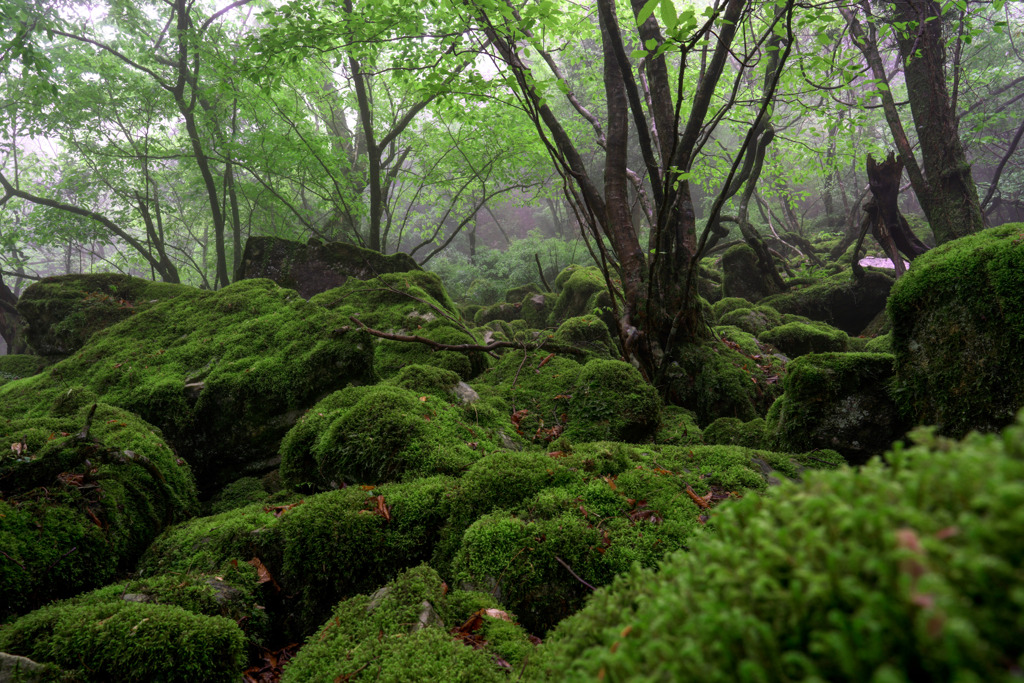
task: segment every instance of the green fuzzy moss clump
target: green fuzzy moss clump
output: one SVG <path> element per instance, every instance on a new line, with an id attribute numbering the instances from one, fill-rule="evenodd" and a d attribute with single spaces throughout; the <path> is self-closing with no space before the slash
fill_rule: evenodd
<path id="1" fill-rule="evenodd" d="M 500 627 L 484 628 L 482 635 L 486 638 L 483 649 L 474 649 L 446 629 L 460 624 L 445 624 L 444 616 L 447 611 L 446 589 L 436 572 L 424 565 L 404 572 L 393 581 L 373 594 L 355 596 L 338 604 L 330 618 L 318 632 L 311 637 L 284 669 L 282 683 L 320 682 L 334 679 L 340 674 L 350 681 L 506 681 L 507 674 L 495 659 L 496 652 L 486 636 L 493 631 L 506 652 L 527 653 L 533 648 L 520 630 L 518 639 L 499 632 Z M 501 621 L 514 631 L 514 625 L 498 617 L 482 616 L 482 622 Z M 506 670 L 520 663 L 504 661 Z M 519 648 L 509 648 L 517 639 Z"/>
<path id="2" fill-rule="evenodd" d="M 551 313 L 550 323 L 554 326 L 569 318 L 582 316 L 594 313 L 594 309 L 604 304 L 602 300 L 607 299 L 607 285 L 604 275 L 598 267 L 587 267 L 574 270 L 568 277 L 556 286 L 559 292 L 557 300 Z"/>
<path id="3" fill-rule="evenodd" d="M 656 390 L 642 378 L 638 370 L 628 363 L 616 360 L 590 360 L 578 375 L 569 405 L 566 438 L 576 441 L 613 441 L 640 442 L 651 439 L 660 424 L 661 402 Z"/>
<path id="4" fill-rule="evenodd" d="M 557 329 L 552 338 L 554 342 L 583 349 L 599 357 L 610 359 L 618 355 L 616 346 L 613 342 L 607 325 L 598 317 L 594 315 L 586 315 L 566 319 Z"/>
<path id="5" fill-rule="evenodd" d="M 723 417 L 715 420 L 703 430 L 703 439 L 706 444 L 735 445 L 751 448 L 763 448 L 764 442 L 765 419 L 757 418 L 748 422 L 743 422 L 736 418 L 730 417 Z"/>
<path id="6" fill-rule="evenodd" d="M 667 552 L 686 547 L 692 537 L 705 531 L 706 509 L 747 489 L 764 489 L 780 476 L 797 476 L 806 467 L 841 462 L 839 454 L 823 455 L 816 461 L 732 446 L 656 447 L 629 447 L 619 443 L 597 443 L 573 446 L 571 452 L 560 451 L 549 454 L 516 454 L 482 460 L 464 477 L 462 489 L 453 502 L 452 525 L 461 520 L 474 520 L 464 531 L 450 570 L 461 587 L 490 593 L 535 634 L 546 630 L 581 607 L 590 590 L 580 579 L 592 585 L 604 585 L 635 563 L 651 567 Z"/>
<path id="7" fill-rule="evenodd" d="M 454 387 L 461 381 L 459 375 L 452 371 L 430 365 L 412 364 L 404 367 L 392 377 L 385 381 L 385 383 L 406 389 L 421 394 L 428 394 L 437 398 L 449 401 L 454 398 Z"/>
<path id="8" fill-rule="evenodd" d="M 757 306 L 750 308 L 742 308 L 734 309 L 721 315 L 719 321 L 721 325 L 734 326 L 750 334 L 757 336 L 770 329 L 781 324 L 781 315 L 774 309 L 767 306 Z"/>
<path id="9" fill-rule="evenodd" d="M 760 334 L 759 339 L 776 347 L 789 357 L 793 358 L 810 353 L 839 352 L 846 351 L 849 343 L 849 337 L 845 332 L 824 324 L 809 324 L 797 322 L 792 322 L 775 327 Z"/>
<path id="10" fill-rule="evenodd" d="M 1024 625 L 1024 549 L 1018 539 L 1024 524 L 1024 426 L 1019 424 L 1000 435 L 973 435 L 959 443 L 923 436 L 921 445 L 887 454 L 888 467 L 877 460 L 864 468 L 807 474 L 802 484 L 781 486 L 770 495 L 751 495 L 721 506 L 713 518 L 718 533 L 694 539 L 690 550 L 669 556 L 656 571 L 636 568 L 593 596 L 584 610 L 560 624 L 528 666 L 526 680 L 789 680 L 866 681 L 948 680 L 1011 681 L 1024 663 L 1024 643 L 1019 636 Z"/>
<path id="11" fill-rule="evenodd" d="M 414 271 L 410 272 L 385 274 L 366 281 L 350 279 L 342 286 L 314 296 L 309 302 L 333 311 L 347 321 L 353 316 L 369 327 L 383 332 L 417 336 L 445 344 L 478 344 L 482 343 L 462 324 L 458 309 L 444 288 L 439 277 L 434 273 Z M 456 372 L 463 380 L 469 380 L 488 366 L 486 354 L 478 352 L 436 351 L 426 344 L 375 338 L 374 369 L 383 378 L 391 377 L 408 364 L 426 364 Z"/>
<path id="12" fill-rule="evenodd" d="M 210 514 L 217 514 L 256 503 L 266 502 L 272 495 L 266 488 L 262 479 L 255 477 L 244 477 L 230 483 L 218 492 L 209 502 L 207 508 Z"/>
<path id="13" fill-rule="evenodd" d="M 667 405 L 662 408 L 662 422 L 655 437 L 655 443 L 670 445 L 686 445 L 702 443 L 702 430 L 698 425 L 695 413 L 679 406 Z"/>
<path id="14" fill-rule="evenodd" d="M 519 301 L 515 303 L 499 303 L 480 308 L 474 315 L 473 321 L 477 326 L 482 326 L 494 321 L 501 321 L 510 322 L 520 318 L 520 308 Z"/>
<path id="15" fill-rule="evenodd" d="M 559 296 L 552 293 L 535 293 L 525 296 L 519 304 L 519 314 L 522 320 L 532 329 L 543 329 L 548 326 L 551 313 Z"/>
<path id="16" fill-rule="evenodd" d="M 0 418 L 0 443 L 17 445 L 17 452 L 8 446 L 0 458 L 0 549 L 5 557 L 0 564 L 0 618 L 107 583 L 132 567 L 147 546 L 165 526 L 195 514 L 197 508 L 195 484 L 188 468 L 165 443 L 160 431 L 124 410 L 100 403 L 92 414 L 88 407 L 71 416 L 12 420 Z M 88 436 L 81 437 L 90 415 Z"/>
<path id="17" fill-rule="evenodd" d="M 972 429 L 993 430 L 1009 423 L 1018 408 L 1024 404 L 1024 223 L 1011 223 L 941 245 L 915 260 L 909 272 L 894 286 L 888 309 L 892 324 L 892 349 L 896 359 L 901 406 L 913 421 L 940 425 L 945 434 L 961 435 Z"/>
<path id="18" fill-rule="evenodd" d="M 504 297 L 504 301 L 508 303 L 520 303 L 524 298 L 541 292 L 540 287 L 534 283 L 529 283 L 507 290 Z"/>
<path id="19" fill-rule="evenodd" d="M 51 605 L 27 615 L 13 624 L 0 629 L 0 651 L 21 655 L 36 661 L 51 663 L 75 673 L 77 680 L 96 683 L 147 681 L 238 681 L 245 662 L 245 636 L 236 623 L 226 617 L 200 615 L 177 606 L 112 600 Z"/>
<path id="20" fill-rule="evenodd" d="M 40 373 L 47 365 L 46 360 L 39 356 L 24 354 L 0 355 L 0 385 L 13 380 L 31 376 Z"/>
<path id="21" fill-rule="evenodd" d="M 258 468 L 275 456 L 279 440 L 298 416 L 324 394 L 349 383 L 365 383 L 375 379 L 372 367 L 372 343 L 368 334 L 348 329 L 347 319 L 301 299 L 296 292 L 279 288 L 269 280 L 245 280 L 215 292 L 189 290 L 94 335 L 78 353 L 35 376 L 0 386 L 0 402 L 10 414 L 41 415 L 70 400 L 80 406 L 79 393 L 86 400 L 100 400 L 129 410 L 158 426 L 192 467 L 204 490 L 214 489 L 236 478 L 249 467 Z"/>
<path id="22" fill-rule="evenodd" d="M 854 465 L 884 451 L 896 439 L 902 436 L 906 426 L 889 394 L 889 384 L 893 376 L 893 357 L 888 354 L 854 353 L 825 353 L 804 355 L 788 365 L 788 372 L 783 381 L 784 394 L 773 405 L 766 418 L 766 436 L 769 446 L 783 451 L 804 452 L 819 448 L 831 448 L 840 451 Z"/>
<path id="23" fill-rule="evenodd" d="M 771 306 L 783 314 L 792 314 L 827 323 L 853 336 L 859 335 L 884 307 L 894 280 L 890 275 L 868 270 L 860 281 L 855 279 L 847 272 L 828 277 L 813 285 L 793 289 L 788 292 L 770 296 L 761 301 L 762 305 Z"/>
<path id="24" fill-rule="evenodd" d="M 872 339 L 868 340 L 864 350 L 871 353 L 893 353 L 892 338 L 891 332 Z"/>
<path id="25" fill-rule="evenodd" d="M 193 290 L 186 286 L 155 282 L 115 273 L 69 275 L 48 277 L 30 285 L 19 299 L 18 310 L 28 323 L 26 334 L 29 342 L 37 353 L 46 356 L 67 356 L 80 349 L 92 334 L 129 317 L 159 302 Z"/>
<path id="26" fill-rule="evenodd" d="M 433 476 L 404 484 L 386 484 L 367 490 L 357 486 L 308 497 L 277 509 L 260 504 L 190 521 L 168 530 L 154 542 L 138 566 L 140 575 L 145 577 L 180 572 L 213 573 L 234 562 L 240 564 L 258 558 L 280 587 L 280 602 L 270 614 L 278 630 L 292 637 L 303 637 L 324 621 L 331 606 L 344 597 L 374 589 L 403 569 L 428 560 L 449 515 L 454 479 Z"/>
<path id="27" fill-rule="evenodd" d="M 429 394 L 422 394 L 387 383 L 370 387 L 351 387 L 330 395 L 307 412 L 281 443 L 282 477 L 291 486 L 312 486 L 323 491 L 346 483 L 376 483 L 436 474 L 460 474 L 482 454 L 503 447 L 498 431 L 471 421 L 470 411 Z"/>
<path id="28" fill-rule="evenodd" d="M 714 319 L 721 322 L 722 316 L 739 309 L 748 309 L 753 307 L 753 304 L 747 300 L 739 297 L 725 297 L 715 302 L 711 307 L 711 312 Z"/>

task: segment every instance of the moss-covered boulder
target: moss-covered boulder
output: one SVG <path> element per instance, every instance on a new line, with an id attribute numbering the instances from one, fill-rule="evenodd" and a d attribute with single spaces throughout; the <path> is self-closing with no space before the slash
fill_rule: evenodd
<path id="1" fill-rule="evenodd" d="M 313 297 L 310 301 L 350 320 L 353 316 L 368 327 L 387 333 L 425 338 L 442 344 L 459 345 L 465 344 L 476 345 L 482 342 L 461 321 L 459 310 L 444 288 L 439 277 L 433 273 L 418 271 L 383 275 L 368 281 L 351 279 L 344 285 Z M 464 380 L 470 380 L 488 366 L 488 357 L 483 352 L 437 350 L 424 343 L 374 338 L 374 369 L 383 378 L 391 377 L 407 365 L 418 364 L 430 365 L 455 372 Z"/>
<path id="2" fill-rule="evenodd" d="M 1024 547 L 1018 542 L 1024 521 L 1024 426 L 1017 425 L 1002 435 L 972 435 L 961 443 L 926 438 L 921 445 L 887 454 L 888 467 L 877 460 L 864 468 L 808 473 L 801 484 L 784 484 L 767 496 L 752 495 L 720 505 L 711 517 L 717 533 L 694 538 L 687 551 L 670 555 L 657 570 L 636 568 L 593 596 L 583 611 L 559 624 L 527 666 L 524 680 L 577 681 L 587 680 L 826 681 L 942 680 L 1012 681 L 1024 662 L 1021 615 L 1024 611 Z"/>
<path id="3" fill-rule="evenodd" d="M 576 441 L 612 441 L 639 442 L 650 440 L 660 425 L 661 401 L 654 387 L 647 383 L 636 368 L 622 361 L 594 359 L 588 362 L 578 374 L 568 409 L 568 425 L 564 437 Z"/>
<path id="4" fill-rule="evenodd" d="M 746 299 L 739 297 L 725 297 L 713 303 L 710 308 L 711 314 L 715 321 L 719 321 L 726 314 L 738 309 L 747 309 L 751 308 L 755 305 Z"/>
<path id="5" fill-rule="evenodd" d="M 247 240 L 241 260 L 238 279 L 269 279 L 286 288 L 297 290 L 306 300 L 319 293 L 342 285 L 350 278 L 369 280 L 381 274 L 421 270 L 414 259 L 404 252 L 386 255 L 351 244 L 339 242 L 323 243 L 315 239 L 305 243 L 270 236 L 254 236 Z"/>
<path id="6" fill-rule="evenodd" d="M 558 296 L 550 316 L 550 326 L 556 326 L 568 318 L 594 314 L 596 309 L 607 308 L 611 304 L 604 275 L 599 268 L 591 266 L 572 270 L 562 282 L 556 285 Z"/>
<path id="7" fill-rule="evenodd" d="M 454 499 L 451 520 L 476 519 L 462 534 L 452 568 L 458 587 L 489 592 L 532 632 L 542 633 L 581 607 L 594 586 L 604 585 L 633 565 L 654 566 L 665 553 L 688 546 L 691 539 L 705 532 L 706 513 L 720 501 L 739 495 L 746 489 L 763 489 L 779 477 L 796 476 L 808 465 L 816 466 L 812 459 L 728 446 L 661 446 L 631 447 L 613 442 L 572 446 L 571 452 L 500 454 L 479 461 L 463 480 L 460 495 Z M 821 456 L 821 461 L 834 467 L 842 458 L 836 453 Z M 469 514 L 460 510 L 469 503 Z"/>
<path id="8" fill-rule="evenodd" d="M 403 569 L 428 561 L 449 517 L 455 479 L 434 477 L 398 484 L 347 488 L 302 498 L 291 503 L 275 506 L 260 504 L 192 520 L 169 529 L 153 543 L 139 564 L 139 576 L 148 577 L 184 572 L 220 575 L 225 566 L 257 561 L 274 587 L 265 605 L 275 632 L 290 638 L 303 638 L 324 622 L 334 604 L 357 593 L 375 590 Z"/>
<path id="9" fill-rule="evenodd" d="M 20 297 L 17 308 L 27 323 L 26 333 L 29 343 L 37 354 L 52 357 L 65 357 L 77 351 L 96 332 L 146 309 L 154 304 L 192 290 L 188 286 L 154 282 L 116 273 L 55 276 L 47 277 L 29 286 Z"/>
<path id="10" fill-rule="evenodd" d="M 6 445 L 0 455 L 0 585 L 0 619 L 106 583 L 134 567 L 135 562 L 158 533 L 168 525 L 187 518 L 197 511 L 195 484 L 188 466 L 168 447 L 159 431 L 134 415 L 102 403 L 93 410 L 89 406 L 72 415 L 14 419 L 0 417 L 0 443 Z"/>
<path id="11" fill-rule="evenodd" d="M 894 358 L 888 354 L 854 353 L 825 353 L 804 355 L 789 364 L 787 374 L 783 381 L 784 394 L 773 404 L 766 418 L 766 436 L 769 446 L 781 451 L 804 452 L 816 449 L 836 449 L 852 464 L 859 464 L 884 451 L 897 439 L 902 437 L 907 426 L 891 396 L 890 385 L 894 375 Z"/>
<path id="12" fill-rule="evenodd" d="M 703 441 L 707 444 L 724 445 L 735 445 L 750 448 L 763 448 L 765 440 L 765 420 L 759 417 L 745 423 L 734 417 L 721 417 L 709 424 L 702 432 Z"/>
<path id="13" fill-rule="evenodd" d="M 0 630 L 0 650 L 58 666 L 72 674 L 73 680 L 100 683 L 148 681 L 189 682 L 200 680 L 214 682 L 238 681 L 244 667 L 246 651 L 244 633 L 233 620 L 220 616 L 201 615 L 173 605 L 144 603 L 122 600 L 111 600 L 98 602 L 86 601 L 51 605 L 31 613 Z"/>
<path id="14" fill-rule="evenodd" d="M 612 339 L 607 325 L 597 316 L 593 314 L 565 319 L 557 328 L 552 338 L 557 343 L 585 350 L 597 356 L 610 359 L 618 356 L 617 348 Z"/>
<path id="15" fill-rule="evenodd" d="M 40 373 L 48 364 L 41 356 L 25 354 L 0 355 L 0 386 L 12 380 L 24 378 Z"/>
<path id="16" fill-rule="evenodd" d="M 775 285 L 761 273 L 754 250 L 748 244 L 738 244 L 726 250 L 722 256 L 721 264 L 724 277 L 722 291 L 723 297 L 738 297 L 754 303 L 778 291 Z"/>
<path id="17" fill-rule="evenodd" d="M 831 276 L 815 284 L 801 287 L 794 287 L 791 291 L 766 297 L 761 303 L 774 308 L 784 314 L 793 314 L 828 323 L 852 336 L 858 335 L 884 308 L 894 281 L 891 276 L 875 271 L 867 271 L 862 279 L 856 279 L 846 272 Z"/>
<path id="18" fill-rule="evenodd" d="M 541 293 L 540 287 L 534 283 L 530 283 L 507 289 L 503 300 L 508 303 L 519 303 L 525 298 L 532 295 Z"/>
<path id="19" fill-rule="evenodd" d="M 499 425 L 486 426 L 474 421 L 474 409 L 389 384 L 365 387 L 350 387 L 330 395 L 309 410 L 283 440 L 281 446 L 281 471 L 284 481 L 291 486 L 326 490 L 349 484 L 371 484 L 436 474 L 459 475 L 484 453 L 492 452 L 503 447 Z"/>
<path id="20" fill-rule="evenodd" d="M 662 421 L 655 436 L 655 443 L 670 445 L 685 445 L 702 443 L 702 431 L 698 424 L 697 417 L 693 411 L 675 405 L 664 405 L 662 411 Z"/>
<path id="21" fill-rule="evenodd" d="M 483 326 L 489 323 L 497 320 L 509 322 L 519 319 L 521 306 L 519 302 L 513 303 L 502 302 L 491 305 L 482 307 L 476 311 L 473 318 L 473 322 L 478 326 Z"/>
<path id="22" fill-rule="evenodd" d="M 519 310 L 520 316 L 531 329 L 545 329 L 549 324 L 550 317 L 559 296 L 552 293 L 533 293 L 525 296 L 519 304 Z"/>
<path id="23" fill-rule="evenodd" d="M 759 339 L 774 346 L 790 358 L 794 358 L 811 353 L 839 352 L 846 351 L 849 343 L 849 336 L 843 331 L 823 323 L 815 324 L 810 324 L 798 322 L 791 322 L 767 330 L 759 335 Z"/>
<path id="24" fill-rule="evenodd" d="M 519 670 L 521 661 L 534 650 L 522 628 L 514 625 L 511 615 L 500 610 L 483 608 L 475 614 L 464 614 L 457 608 L 470 602 L 460 595 L 449 596 L 447 588 L 435 571 L 424 565 L 404 572 L 373 594 L 355 596 L 338 603 L 328 621 L 314 634 L 284 668 L 282 683 L 318 683 L 336 679 L 340 674 L 347 681 L 458 681 L 468 683 L 508 680 L 508 671 Z"/>
<path id="25" fill-rule="evenodd" d="M 0 386 L 0 403 L 9 415 L 47 415 L 52 409 L 72 409 L 96 398 L 132 411 L 160 428 L 179 453 L 192 467 L 202 491 L 211 491 L 241 475 L 273 467 L 280 439 L 302 413 L 325 394 L 347 385 L 374 382 L 371 338 L 339 314 L 303 300 L 295 291 L 280 288 L 268 280 L 245 280 L 214 293 L 190 289 L 98 333 L 78 353 L 34 376 Z"/>
<path id="26" fill-rule="evenodd" d="M 757 336 L 770 329 L 781 324 L 781 315 L 773 308 L 766 306 L 755 306 L 751 308 L 742 308 L 734 309 L 720 316 L 719 321 L 720 325 L 734 326 L 750 334 Z"/>
<path id="27" fill-rule="evenodd" d="M 1024 224 L 1014 222 L 939 246 L 913 262 L 913 266 L 893 290 L 888 309 L 893 325 L 891 341 L 899 379 L 899 400 L 913 422 L 939 424 L 944 434 L 961 435 L 972 429 L 991 430 L 1007 424 L 1024 401 Z"/>

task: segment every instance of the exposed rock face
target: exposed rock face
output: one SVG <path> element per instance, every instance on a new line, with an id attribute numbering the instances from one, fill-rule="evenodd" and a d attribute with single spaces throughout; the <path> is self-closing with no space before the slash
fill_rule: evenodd
<path id="1" fill-rule="evenodd" d="M 247 243 L 242 257 L 238 279 L 268 278 L 285 288 L 297 290 L 306 300 L 316 294 L 343 285 L 351 276 L 365 281 L 383 273 L 418 271 L 419 267 L 409 255 L 402 253 L 385 255 L 350 244 L 342 243 L 323 244 L 313 239 L 307 244 L 274 237 L 250 237 Z"/>
<path id="2" fill-rule="evenodd" d="M 916 423 L 937 424 L 943 433 L 959 437 L 972 429 L 990 431 L 1011 423 L 1017 410 L 1024 404 L 1024 223 L 1002 225 L 940 246 L 914 260 L 911 270 L 894 286 L 888 309 L 893 327 L 892 338 L 902 406 Z"/>

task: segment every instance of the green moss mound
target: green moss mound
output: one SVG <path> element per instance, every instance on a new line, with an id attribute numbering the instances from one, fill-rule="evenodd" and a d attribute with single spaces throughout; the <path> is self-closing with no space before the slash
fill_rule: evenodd
<path id="1" fill-rule="evenodd" d="M 162 301 L 193 290 L 188 286 L 160 283 L 115 273 L 98 274 L 82 274 L 47 277 L 29 286 L 19 299 L 18 310 L 28 323 L 26 333 L 30 345 L 40 354 L 46 356 L 67 356 L 80 349 L 92 334 Z"/>
<path id="2" fill-rule="evenodd" d="M 859 335 L 884 308 L 893 283 L 892 276 L 880 272 L 868 271 L 861 280 L 854 279 L 848 272 L 836 274 L 809 286 L 794 287 L 791 291 L 766 297 L 761 303 L 774 308 L 784 314 L 792 314 L 827 323 L 853 336 Z"/>
<path id="3" fill-rule="evenodd" d="M 429 365 L 413 364 L 404 367 L 397 373 L 384 382 L 418 393 L 430 395 L 445 400 L 453 400 L 455 396 L 454 388 L 461 381 L 459 375 L 455 372 Z"/>
<path id="4" fill-rule="evenodd" d="M 599 357 L 611 359 L 618 356 L 616 346 L 613 342 L 607 325 L 598 317 L 594 315 L 587 315 L 578 317 L 569 318 L 559 325 L 552 338 L 557 343 L 583 349 Z"/>
<path id="5" fill-rule="evenodd" d="M 106 583 L 130 569 L 151 541 L 168 525 L 187 518 L 197 512 L 196 491 L 189 467 L 173 453 L 157 429 L 124 410 L 100 403 L 92 414 L 90 407 L 70 416 L 11 420 L 0 418 L 0 443 L 9 444 L 0 458 L 0 548 L 5 558 L 0 564 L 0 619 Z"/>
<path id="6" fill-rule="evenodd" d="M 703 430 L 703 439 L 705 443 L 710 444 L 743 446 L 750 448 L 764 448 L 765 436 L 765 419 L 757 418 L 748 422 L 743 422 L 736 418 L 730 417 L 723 417 L 715 420 Z"/>
<path id="7" fill-rule="evenodd" d="M 720 321 L 724 315 L 738 309 L 747 309 L 752 308 L 754 304 L 744 298 L 738 297 L 725 297 L 713 303 L 711 307 L 711 312 L 715 320 Z"/>
<path id="8" fill-rule="evenodd" d="M 246 280 L 214 292 L 187 289 L 175 298 L 156 305 L 94 335 L 78 353 L 35 376 L 0 386 L 0 403 L 10 415 L 46 415 L 56 405 L 75 401 L 79 386 L 85 401 L 92 397 L 132 411 L 158 427 L 192 467 L 204 491 L 214 490 L 248 471 L 262 469 L 275 456 L 279 441 L 298 416 L 326 393 L 349 384 L 373 382 L 372 343 L 367 334 L 351 329 L 348 319 L 303 300 L 295 291 L 282 289 L 268 280 Z"/>
<path id="9" fill-rule="evenodd" d="M 667 405 L 662 408 L 662 422 L 655 437 L 655 443 L 670 445 L 686 445 L 702 443 L 702 431 L 698 424 L 696 414 L 679 406 Z"/>
<path id="10" fill-rule="evenodd" d="M 992 430 L 1008 424 L 1024 401 L 1024 224 L 1014 222 L 939 246 L 918 259 L 893 290 L 888 309 L 893 326 L 892 343 L 899 380 L 901 404 L 913 421 L 940 425 L 944 434 L 961 435 L 972 429 Z"/>
<path id="11" fill-rule="evenodd" d="M 550 323 L 554 326 L 569 318 L 593 314 L 596 308 L 606 305 L 607 295 L 607 284 L 604 276 L 599 268 L 591 266 L 572 270 L 567 277 L 558 283 L 565 271 L 556 280 L 556 288 L 559 293 L 551 314 Z"/>
<path id="12" fill-rule="evenodd" d="M 639 442 L 651 439 L 660 424 L 661 402 L 656 390 L 642 378 L 638 370 L 628 363 L 616 360 L 590 360 L 579 373 L 569 405 L 566 438 L 578 441 L 614 441 Z"/>
<path id="13" fill-rule="evenodd" d="M 449 612 L 445 587 L 437 573 L 425 565 L 403 572 L 395 580 L 373 594 L 356 596 L 339 603 L 327 623 L 311 637 L 285 668 L 282 679 L 284 683 L 316 682 L 332 680 L 341 674 L 351 681 L 507 681 L 507 671 L 520 662 L 497 661 L 491 634 L 495 634 L 505 653 L 529 653 L 532 648 L 521 629 L 516 639 L 515 625 L 497 616 L 481 615 L 480 622 L 501 622 L 514 632 L 503 635 L 493 624 L 481 630 L 480 649 L 473 648 L 447 629 L 459 624 L 444 621 Z M 518 640 L 519 648 L 508 647 Z"/>
<path id="14" fill-rule="evenodd" d="M 350 279 L 343 285 L 314 296 L 309 302 L 330 310 L 348 320 L 353 316 L 369 327 L 388 333 L 417 336 L 445 344 L 478 344 L 482 343 L 462 324 L 458 307 L 451 299 L 436 274 L 420 271 L 383 274 L 371 280 Z M 480 352 L 437 351 L 426 344 L 375 338 L 374 366 L 378 375 L 385 378 L 391 377 L 407 365 L 418 364 L 431 365 L 456 372 L 464 380 L 472 379 L 488 366 L 487 356 Z"/>
<path id="15" fill-rule="evenodd" d="M 47 365 L 45 359 L 36 355 L 18 354 L 0 356 L 0 385 L 13 380 L 31 376 L 40 373 Z"/>
<path id="16" fill-rule="evenodd" d="M 694 540 L 690 550 L 667 557 L 657 571 L 635 569 L 595 595 L 583 611 L 560 624 L 527 668 L 528 680 L 817 680 L 840 681 L 891 680 L 1014 680 L 1024 660 L 1021 614 L 1024 607 L 1024 550 L 1018 540 L 1024 519 L 1024 428 L 1020 423 L 1001 435 L 972 435 L 960 443 L 923 436 L 920 446 L 888 453 L 889 467 L 876 460 L 865 468 L 807 474 L 803 484 L 784 485 L 769 495 L 753 495 L 721 506 L 713 517 L 718 533 Z"/>
<path id="17" fill-rule="evenodd" d="M 889 386 L 893 376 L 893 357 L 888 354 L 854 353 L 825 353 L 804 355 L 788 365 L 788 373 L 783 381 L 784 394 L 773 405 L 766 418 L 766 437 L 768 446 L 782 451 L 804 452 L 819 448 L 837 449 L 853 464 L 859 464 L 887 449 L 895 439 L 902 437 L 907 426 L 890 395 Z"/>
<path id="18" fill-rule="evenodd" d="M 843 331 L 824 324 L 809 324 L 798 322 L 791 322 L 767 330 L 758 336 L 761 340 L 774 346 L 791 358 L 811 353 L 837 352 L 846 351 L 849 343 L 849 336 Z"/>
<path id="19" fill-rule="evenodd" d="M 55 604 L 36 611 L 0 630 L 0 651 L 26 656 L 35 661 L 52 663 L 76 674 L 77 680 L 90 682 L 179 681 L 238 681 L 245 662 L 245 637 L 235 622 L 225 617 L 200 615 L 172 605 L 136 603 L 121 600 L 95 603 Z"/>
<path id="20" fill-rule="evenodd" d="M 797 476 L 808 466 L 836 466 L 843 459 L 837 454 L 821 454 L 818 460 L 729 446 L 637 447 L 607 442 L 573 446 L 571 451 L 498 455 L 482 460 L 464 477 L 461 494 L 455 499 L 450 524 L 475 519 L 459 534 L 459 548 L 451 564 L 457 587 L 487 592 L 516 614 L 530 632 L 542 633 L 582 606 L 592 587 L 604 585 L 636 563 L 652 567 L 664 554 L 687 546 L 693 537 L 705 533 L 706 512 L 716 504 L 749 489 L 763 490 L 780 477 Z"/>
<path id="21" fill-rule="evenodd" d="M 742 308 L 734 309 L 721 315 L 719 319 L 720 324 L 734 326 L 745 332 L 757 336 L 770 329 L 781 324 L 781 315 L 774 309 L 768 306 L 756 306 L 749 308 Z"/>

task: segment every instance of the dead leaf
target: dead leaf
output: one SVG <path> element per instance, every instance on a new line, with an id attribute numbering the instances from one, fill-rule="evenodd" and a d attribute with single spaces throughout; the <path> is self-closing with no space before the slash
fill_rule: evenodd
<path id="1" fill-rule="evenodd" d="M 292 504 L 276 506 L 268 506 L 264 507 L 264 512 L 272 512 L 277 519 L 285 512 L 294 508 L 299 505 L 304 504 L 304 499 Z"/>
<path id="2" fill-rule="evenodd" d="M 700 508 L 705 509 L 710 508 L 710 492 L 706 497 L 698 496 L 689 484 L 687 484 L 686 491 L 691 498 Z"/>
<path id="3" fill-rule="evenodd" d="M 246 562 L 256 568 L 258 575 L 257 584 L 271 583 L 275 590 L 275 591 L 280 592 L 281 588 L 273 577 L 267 568 L 258 557 L 254 557 L 250 560 Z"/>

